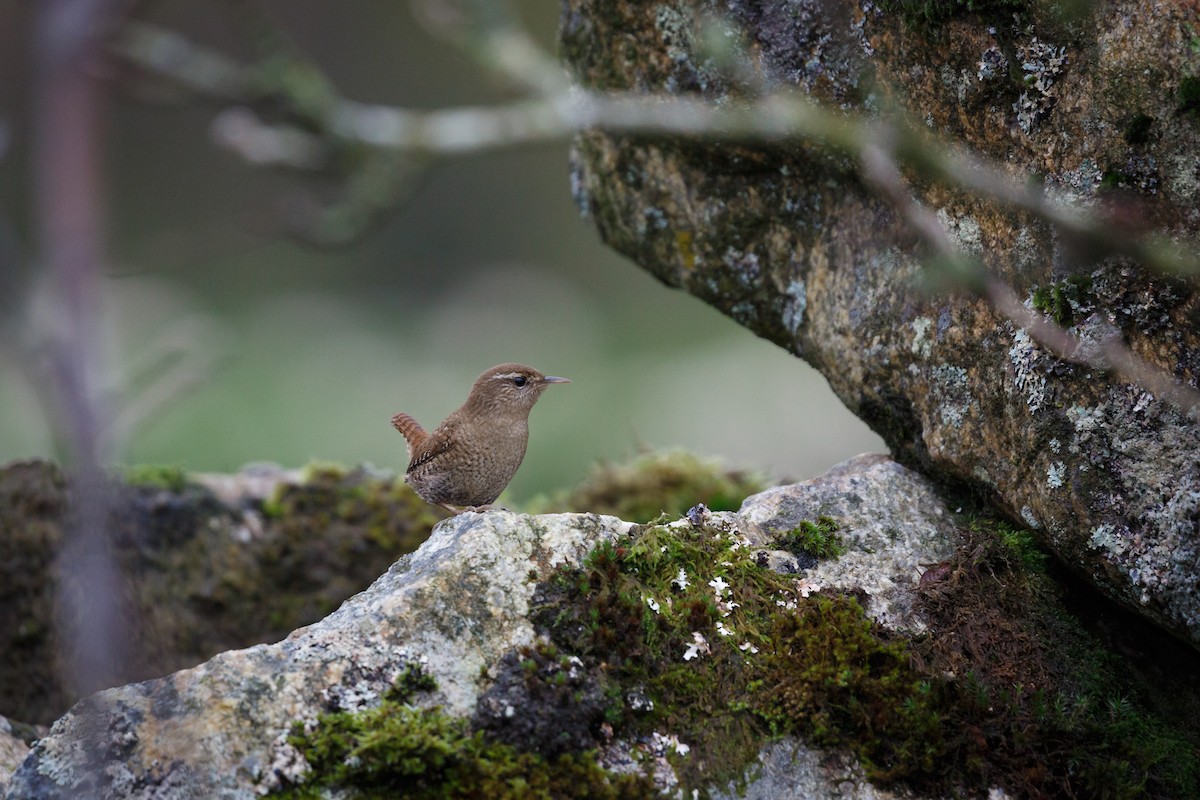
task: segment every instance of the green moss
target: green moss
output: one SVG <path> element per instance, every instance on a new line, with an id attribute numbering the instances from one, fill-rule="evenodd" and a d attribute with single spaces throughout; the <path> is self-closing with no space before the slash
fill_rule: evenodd
<path id="1" fill-rule="evenodd" d="M 821 516 L 816 523 L 805 520 L 796 528 L 780 536 L 776 543 L 779 548 L 797 555 L 806 554 L 817 559 L 837 558 L 846 552 L 846 547 L 837 532 L 839 527 L 835 520 L 826 516 Z"/>
<path id="2" fill-rule="evenodd" d="M 313 768 L 304 782 L 276 794 L 287 798 L 318 798 L 327 791 L 354 798 L 493 798 L 508 800 L 574 798 L 629 800 L 656 796 L 651 783 L 641 776 L 615 775 L 602 770 L 591 753 L 569 753 L 550 759 L 490 740 L 481 732 L 472 732 L 467 722 L 447 715 L 438 708 L 419 708 L 409 704 L 416 694 L 435 688 L 432 679 L 419 670 L 409 669 L 379 706 L 355 713 L 341 712 L 322 715 L 310 729 L 297 722 L 288 740 Z"/>
<path id="3" fill-rule="evenodd" d="M 573 491 L 536 499 L 528 505 L 532 514 L 560 511 L 587 512 L 614 515 L 629 521 L 647 522 L 664 514 L 677 517 L 701 502 L 714 511 L 737 510 L 745 497 L 763 490 L 766 485 L 762 479 L 746 472 L 724 468 L 718 462 L 703 460 L 689 452 L 648 453 L 625 465 L 601 464 Z"/>
<path id="4" fill-rule="evenodd" d="M 780 732 L 798 733 L 820 745 L 849 749 L 857 755 L 872 780 L 888 782 L 912 776 L 930 776 L 948 749 L 933 683 L 914 669 L 904 640 L 888 641 L 864 613 L 856 599 L 845 596 L 818 596 L 801 606 L 795 614 L 777 616 L 771 635 L 772 646 L 765 660 L 765 673 L 755 700 L 757 710 Z"/>
<path id="5" fill-rule="evenodd" d="M 183 492 L 188 483 L 186 471 L 181 467 L 170 465 L 136 465 L 124 467 L 121 471 L 123 481 L 128 485 L 162 489 L 178 493 Z"/>
<path id="6" fill-rule="evenodd" d="M 741 778 L 744 767 L 754 759 L 767 733 L 763 720 L 749 710 L 746 687 L 755 650 L 769 646 L 770 613 L 777 599 L 793 601 L 795 591 L 785 577 L 760 568 L 734 537 L 701 527 L 652 525 L 618 545 L 602 544 L 577 568 L 562 568 L 538 591 L 542 606 L 534 612 L 535 623 L 561 651 L 576 655 L 605 682 L 612 704 L 606 716 L 620 737 L 636 740 L 657 731 L 677 735 L 691 752 L 669 756 L 685 787 L 703 790 L 709 783 Z"/>
<path id="7" fill-rule="evenodd" d="M 1200 116 L 1200 75 L 1192 75 L 1183 77 L 1180 82 L 1178 93 L 1179 105 L 1176 112 L 1177 115 L 1189 114 L 1193 116 Z"/>
<path id="8" fill-rule="evenodd" d="M 1094 308 L 1096 303 L 1091 276 L 1085 275 L 1074 275 L 1065 280 L 1034 288 L 1032 295 L 1032 305 L 1035 310 L 1050 317 L 1060 326 L 1068 327 L 1074 324 L 1080 316 L 1084 316 Z M 1105 181 L 1110 176 L 1106 172 Z"/>
<path id="9" fill-rule="evenodd" d="M 286 526 L 339 524 L 365 528 L 368 538 L 378 547 L 398 554 L 414 549 L 426 538 L 433 525 L 447 515 L 442 509 L 424 503 L 399 477 L 371 475 L 361 469 L 348 470 L 342 465 L 314 462 L 305 467 L 300 482 L 281 484 L 262 507 L 263 515 Z"/>
<path id="10" fill-rule="evenodd" d="M 618 736 L 634 738 L 656 731 L 672 733 L 691 748 L 689 754 L 671 759 L 686 790 L 740 780 L 771 735 L 800 734 L 822 744 L 847 747 L 859 754 L 873 777 L 890 781 L 931 767 L 940 750 L 936 733 L 940 723 L 929 681 L 910 666 L 904 642 L 890 640 L 865 615 L 856 599 L 840 595 L 802 597 L 793 579 L 762 568 L 736 538 L 714 530 L 680 525 L 647 527 L 625 544 L 599 546 L 579 569 L 560 569 L 536 621 L 560 648 L 580 655 L 585 664 L 599 665 L 617 700 L 609 716 Z M 826 554 L 835 547 L 832 520 L 809 525 L 808 537 Z M 653 708 L 627 700 L 631 690 L 653 702 Z"/>
<path id="11" fill-rule="evenodd" d="M 787 733 L 856 754 L 872 780 L 935 794 L 977 794 L 999 784 L 1019 796 L 1186 796 L 1200 791 L 1195 730 L 1170 726 L 1146 706 L 1130 673 L 1087 634 L 1056 597 L 1043 554 L 1030 533 L 1001 523 L 978 521 L 968 530 L 954 560 L 937 566 L 921 584 L 921 603 L 931 627 L 927 635 L 907 640 L 872 623 L 854 597 L 832 592 L 801 596 L 796 580 L 760 568 L 732 535 L 678 523 L 646 526 L 628 539 L 598 547 L 579 568 L 561 568 L 539 590 L 534 622 L 562 654 L 576 655 L 601 684 L 610 704 L 603 716 L 617 738 L 635 742 L 656 731 L 676 736 L 692 750 L 668 755 L 686 792 L 741 779 L 767 740 Z M 831 525 L 821 520 L 813 526 L 820 549 L 830 545 Z"/>
<path id="12" fill-rule="evenodd" d="M 1138 113 L 1126 124 L 1124 132 L 1124 137 L 1127 143 L 1131 145 L 1137 145 L 1144 144 L 1149 141 L 1154 122 L 1152 117 L 1143 113 Z"/>
<path id="13" fill-rule="evenodd" d="M 972 523 L 972 531 L 989 530 L 999 543 L 1012 552 L 1026 569 L 1041 572 L 1045 570 L 1048 556 L 1031 532 L 1025 529 L 1015 528 L 1003 522 L 984 523 L 976 521 Z"/>
<path id="14" fill-rule="evenodd" d="M 314 464 L 305 469 L 302 482 L 280 484 L 262 508 L 266 528 L 264 535 L 227 553 L 212 553 L 208 544 L 195 556 L 212 562 L 203 575 L 218 574 L 218 580 L 207 579 L 204 588 L 206 605 L 222 610 L 221 618 L 239 642 L 251 630 L 256 637 L 279 638 L 330 613 L 346 598 L 370 584 L 400 556 L 417 548 L 428 536 L 434 524 L 446 514 L 424 502 L 399 478 L 328 464 Z"/>
<path id="15" fill-rule="evenodd" d="M 911 645 L 914 659 L 927 674 L 956 676 L 934 685 L 938 709 L 945 723 L 942 785 L 951 777 L 965 785 L 999 784 L 1014 796 L 1195 797 L 1200 790 L 1200 738 L 1193 719 L 1188 727 L 1170 724 L 1148 704 L 1148 687 L 1111 651 L 1102 646 L 1065 607 L 1048 564 L 1029 533 L 998 522 L 977 519 L 965 532 L 956 557 L 937 571 L 936 580 L 922 580 L 921 605 L 931 632 Z"/>

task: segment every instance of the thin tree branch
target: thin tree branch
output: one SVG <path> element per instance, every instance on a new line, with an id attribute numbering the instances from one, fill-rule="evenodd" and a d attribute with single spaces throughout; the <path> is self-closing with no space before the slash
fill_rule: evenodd
<path id="1" fill-rule="evenodd" d="M 562 140 L 587 129 L 755 143 L 814 141 L 856 158 L 880 134 L 876 120 L 823 108 L 800 92 L 777 90 L 750 100 L 715 104 L 698 97 L 626 92 L 591 92 L 561 81 L 561 68 L 529 54 L 534 46 L 526 37 L 511 37 L 512 26 L 498 25 L 490 37 L 476 24 L 458 39 L 480 56 L 480 62 L 521 78 L 531 94 L 509 104 L 424 111 L 360 103 L 334 96 L 319 120 L 303 114 L 306 131 L 289 124 L 269 124 L 240 109 L 236 136 L 222 135 L 221 142 L 252 162 L 317 168 L 326 162 L 319 155 L 334 147 L 363 146 L 423 157 L 444 157 Z M 1136 235 L 1103 214 L 1092 213 L 1054 198 L 1054 193 L 1017 182 L 1003 169 L 931 138 L 910 125 L 897 131 L 894 159 L 927 178 L 948 183 L 1040 218 L 1067 234 L 1130 257 L 1156 271 L 1193 278 L 1200 276 L 1200 260 L 1194 252 L 1163 236 Z M 243 65 L 150 24 L 127 24 L 111 44 L 113 53 L 128 63 L 172 81 L 201 97 L 252 106 L 268 97 L 285 98 L 294 87 L 270 84 L 256 67 Z M 425 4 L 439 9 L 447 5 L 430 0 Z M 446 28 L 454 24 L 441 19 L 436 25 Z M 495 54 L 510 51 L 515 54 L 507 58 Z"/>
<path id="2" fill-rule="evenodd" d="M 120 604 L 122 582 L 108 549 L 109 494 L 103 468 L 108 417 L 100 387 L 100 372 L 105 364 L 100 307 L 100 278 L 102 262 L 101 175 L 104 102 L 100 86 L 89 71 L 99 53 L 99 39 L 116 16 L 117 0 L 45 0 L 37 6 L 34 25 L 35 74 L 33 120 L 35 146 L 33 156 L 41 259 L 49 279 L 55 314 L 46 345 L 48 383 L 52 389 L 67 462 L 72 473 L 72 519 L 59 561 L 59 601 L 67 684 L 80 695 L 117 684 L 131 633 L 129 620 L 122 617 Z"/>

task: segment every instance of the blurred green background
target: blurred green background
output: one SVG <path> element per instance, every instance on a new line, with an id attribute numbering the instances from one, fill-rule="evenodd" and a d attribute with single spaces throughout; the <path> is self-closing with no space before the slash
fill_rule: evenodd
<path id="1" fill-rule="evenodd" d="M 107 136 L 108 275 L 105 286 L 113 381 L 123 403 L 147 399 L 129 376 L 161 350 L 179 352 L 194 384 L 157 414 L 142 417 L 117 451 L 121 462 L 174 464 L 195 470 L 231 470 L 253 460 L 295 466 L 317 458 L 403 469 L 404 441 L 387 424 L 392 412 L 406 410 L 431 427 L 463 400 L 475 375 L 494 363 L 515 359 L 574 381 L 547 393 L 532 415 L 530 451 L 507 496 L 518 502 L 540 491 L 575 484 L 598 459 L 625 460 L 641 449 L 678 446 L 781 478 L 806 478 L 855 453 L 883 448 L 882 442 L 840 404 L 814 370 L 683 293 L 670 290 L 604 246 L 570 199 L 566 143 L 448 161 L 426 173 L 404 205 L 357 244 L 335 249 L 307 247 L 281 233 L 283 210 L 315 189 L 304 177 L 252 167 L 210 144 L 208 128 L 215 109 L 159 95 L 148 103 L 124 81 L 114 92 Z M 511 97 L 453 49 L 425 34 L 404 3 L 368 0 L 345 4 L 293 1 L 262 4 L 274 22 L 331 77 L 343 94 L 354 99 L 424 108 L 498 102 Z M 36 277 L 28 151 L 30 3 L 0 3 L 0 123 L 8 141 L 0 163 L 0 206 L 25 248 L 24 270 Z M 0 351 L 0 461 L 54 453 L 54 438 L 11 336 Z M 198 41 L 244 57 L 249 51 L 225 4 L 143 3 L 137 14 L 180 30 Z M 548 0 L 525 0 L 521 14 L 539 39 L 552 48 L 559 6 Z"/>

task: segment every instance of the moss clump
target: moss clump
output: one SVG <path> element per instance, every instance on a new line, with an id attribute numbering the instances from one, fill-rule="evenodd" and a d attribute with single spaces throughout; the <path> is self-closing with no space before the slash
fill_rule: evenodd
<path id="1" fill-rule="evenodd" d="M 677 517 L 701 502 L 714 511 L 737 510 L 745 498 L 766 488 L 764 480 L 745 472 L 725 468 L 715 462 L 704 460 L 692 454 L 678 451 L 646 454 L 625 465 L 600 464 L 575 490 L 535 500 L 529 504 L 531 512 L 582 511 L 614 515 L 626 520 L 645 523 L 664 514 Z"/>
<path id="2" fill-rule="evenodd" d="M 948 749 L 933 682 L 920 674 L 912 665 L 905 640 L 889 641 L 864 613 L 856 599 L 846 596 L 817 596 L 790 615 L 777 615 L 770 637 L 772 644 L 764 664 L 765 672 L 757 697 L 757 709 L 777 731 L 799 733 L 817 744 L 848 749 L 857 755 L 872 780 L 888 782 L 907 777 L 927 778 Z"/>
<path id="3" fill-rule="evenodd" d="M 306 468 L 301 482 L 281 484 L 261 508 L 266 521 L 264 537 L 251 543 L 255 559 L 248 564 L 237 563 L 219 573 L 222 577 L 209 591 L 209 602 L 243 610 L 235 619 L 276 639 L 331 612 L 346 598 L 365 587 L 401 555 L 416 549 L 428 536 L 433 526 L 445 513 L 426 504 L 399 478 L 328 464 L 314 464 Z"/>
<path id="4" fill-rule="evenodd" d="M 60 551 L 71 503 L 67 477 L 56 465 L 43 460 L 14 461 L 0 468 L 0 707 L 5 714 L 47 725 L 67 710 L 74 699 L 58 679 L 56 666 L 61 658 L 61 643 L 55 631 L 58 592 L 56 554 Z"/>
<path id="5" fill-rule="evenodd" d="M 850 594 L 820 593 L 805 597 L 797 581 L 759 567 L 733 535 L 681 523 L 646 526 L 627 539 L 598 547 L 579 568 L 561 568 L 535 595 L 534 623 L 554 644 L 558 658 L 571 653 L 611 703 L 602 716 L 617 739 L 642 742 L 654 732 L 669 733 L 690 746 L 690 752 L 667 754 L 686 793 L 740 778 L 769 737 L 790 733 L 856 754 L 872 780 L 934 794 L 973 795 L 998 785 L 1017 796 L 1193 797 L 1200 789 L 1196 727 L 1173 727 L 1148 707 L 1130 671 L 1094 641 L 1064 607 L 1045 571 L 1047 561 L 1029 533 L 999 523 L 979 522 L 964 533 L 957 555 L 922 581 L 920 601 L 930 625 L 928 634 L 909 640 L 878 627 Z"/>
<path id="6" fill-rule="evenodd" d="M 1040 547 L 1032 533 L 1025 529 L 1013 527 L 1003 522 L 983 522 L 977 521 L 972 523 L 970 530 L 974 534 L 987 534 L 995 537 L 997 542 L 1016 556 L 1024 567 L 1037 573 L 1044 573 L 1049 555 Z"/>
<path id="7" fill-rule="evenodd" d="M 670 758 L 685 789 L 696 789 L 740 779 L 771 735 L 800 734 L 826 745 L 846 746 L 859 754 L 874 779 L 893 780 L 930 769 L 941 749 L 936 735 L 939 720 L 929 682 L 910 665 L 904 642 L 891 640 L 866 616 L 856 599 L 838 594 L 804 597 L 793 579 L 760 567 L 734 535 L 679 524 L 648 526 L 627 542 L 599 546 L 579 569 L 563 569 L 542 590 L 543 608 L 534 619 L 561 650 L 578 654 L 586 667 L 596 669 L 614 702 L 606 717 L 619 737 L 635 740 L 659 731 L 675 735 L 691 749 Z M 811 526 L 826 553 L 831 547 L 832 522 Z"/>
<path id="8" fill-rule="evenodd" d="M 1069 327 L 1079 319 L 1092 311 L 1096 305 L 1092 279 L 1086 275 L 1074 275 L 1066 280 L 1035 288 L 1032 294 L 1032 305 L 1035 310 L 1050 317 L 1060 326 Z"/>
<path id="9" fill-rule="evenodd" d="M 601 768 L 590 753 L 564 754 L 552 759 L 491 740 L 482 732 L 471 732 L 467 721 L 451 717 L 437 708 L 419 708 L 409 704 L 416 693 L 434 688 L 431 678 L 416 670 L 409 670 L 377 707 L 354 713 L 342 712 L 322 715 L 310 729 L 297 722 L 289 739 L 313 769 L 306 781 L 277 794 L 289 798 L 317 798 L 329 791 L 351 798 L 419 798 L 423 800 L 493 798 L 508 800 L 575 798 L 593 800 L 631 800 L 656 796 L 650 782 L 640 776 L 610 774 Z"/>
<path id="10" fill-rule="evenodd" d="M 121 470 L 121 476 L 124 483 L 131 486 L 161 489 L 173 492 L 180 493 L 184 491 L 188 484 L 186 471 L 181 466 L 167 465 L 136 465 L 126 467 Z"/>
<path id="11" fill-rule="evenodd" d="M 1154 122 L 1152 117 L 1143 113 L 1138 113 L 1128 121 L 1125 127 L 1124 133 L 1124 137 L 1127 143 L 1131 145 L 1137 145 L 1144 144 L 1149 141 Z"/>
<path id="12" fill-rule="evenodd" d="M 684 786 L 701 790 L 712 783 L 738 779 L 757 753 L 768 731 L 762 718 L 750 712 L 747 689 L 757 652 L 769 646 L 770 612 L 776 601 L 795 604 L 796 594 L 790 580 L 759 567 L 735 537 L 714 530 L 680 524 L 648 526 L 620 544 L 602 544 L 577 568 L 561 568 L 535 594 L 534 624 L 562 651 L 578 656 L 585 670 L 595 673 L 611 703 L 604 717 L 618 736 L 632 742 L 659 732 L 677 735 L 690 749 L 686 756 L 676 752 L 669 756 Z"/>
<path id="13" fill-rule="evenodd" d="M 262 514 L 287 528 L 340 525 L 363 529 L 373 544 L 396 555 L 413 550 L 427 537 L 433 525 L 448 515 L 443 510 L 425 503 L 400 478 L 370 474 L 361 468 L 350 470 L 336 464 L 314 463 L 306 467 L 300 482 L 280 484 L 273 497 L 263 503 Z"/>
<path id="14" fill-rule="evenodd" d="M 942 764 L 945 774 L 937 777 L 942 785 L 982 786 L 999 784 L 1012 795 L 1027 797 L 1187 797 L 1200 793 L 1200 739 L 1193 720 L 1189 728 L 1170 724 L 1149 705 L 1147 689 L 1111 651 L 1101 646 L 1063 606 L 1057 583 L 1047 575 L 1048 564 L 1029 533 L 1000 523 L 977 521 L 965 532 L 956 557 L 930 581 L 921 583 L 921 602 L 931 633 L 911 645 L 915 661 L 926 674 L 956 676 L 934 686 L 939 712 L 944 719 Z"/>
<path id="15" fill-rule="evenodd" d="M 835 520 L 827 516 L 821 516 L 815 523 L 805 519 L 798 527 L 780 536 L 776 541 L 777 547 L 797 555 L 808 555 L 815 559 L 825 559 L 836 558 L 846 553 L 846 547 L 838 532 L 839 527 Z"/>
<path id="16" fill-rule="evenodd" d="M 1200 116 L 1200 75 L 1191 75 L 1183 77 L 1180 82 L 1178 93 L 1179 106 L 1176 111 L 1176 115 L 1182 115 L 1189 114 L 1193 116 Z"/>

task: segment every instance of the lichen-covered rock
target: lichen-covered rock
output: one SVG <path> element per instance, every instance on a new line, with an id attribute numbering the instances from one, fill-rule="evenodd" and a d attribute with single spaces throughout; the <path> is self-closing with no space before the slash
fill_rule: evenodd
<path id="1" fill-rule="evenodd" d="M 282 638 L 298 626 L 320 619 L 348 596 L 368 585 L 400 555 L 415 548 L 443 514 L 424 503 L 395 476 L 323 465 L 295 471 L 260 465 L 231 475 L 189 475 L 176 468 L 135 468 L 114 482 L 110 528 L 114 557 L 124 578 L 122 603 L 139 637 L 130 644 L 120 677 L 128 682 L 165 674 L 229 649 Z M 50 462 L 24 460 L 0 468 L 0 682 L 0 711 L 18 719 L 49 723 L 76 701 L 58 671 L 57 577 L 53 567 L 70 510 L 71 488 L 64 474 Z"/>
<path id="2" fill-rule="evenodd" d="M 1194 389 L 1200 379 L 1200 296 L 1194 282 L 1148 273 L 1124 257 L 1106 256 L 1028 216 L 917 175 L 915 188 L 964 251 L 979 258 L 1028 302 L 1082 338 L 1078 364 L 1056 358 L 979 299 L 927 292 L 921 250 L 901 218 L 858 177 L 855 161 L 804 142 L 752 147 L 592 132 L 577 137 L 571 161 L 577 200 L 606 242 L 670 285 L 692 293 L 818 368 L 844 403 L 883 436 L 899 459 L 945 482 L 974 489 L 1005 514 L 1034 528 L 1060 558 L 1123 603 L 1200 647 L 1200 410 L 1182 411 L 1106 373 L 1099 344 L 1115 336 L 1155 367 Z M 1037 175 L 1045 191 L 1200 248 L 1200 118 L 1189 95 L 1200 82 L 1200 6 L 1156 0 L 1101 2 L 1080 18 L 1064 17 L 1059 4 L 769 0 L 728 4 L 726 46 L 768 86 L 793 86 L 828 104 L 868 115 L 889 104 L 1004 166 L 1017 181 Z M 568 0 L 560 33 L 564 58 L 587 87 L 699 94 L 718 102 L 753 90 L 700 48 L 725 5 L 687 0 L 656 5 Z"/>
<path id="3" fill-rule="evenodd" d="M 224 653 L 198 667 L 163 678 L 103 692 L 85 700 L 57 722 L 13 778 L 8 798 L 151 798 L 248 797 L 304 775 L 309 766 L 285 740 L 294 722 L 336 710 L 354 710 L 377 704 L 401 674 L 417 665 L 438 682 L 434 698 L 449 713 L 461 716 L 472 711 L 480 691 L 481 671 L 521 645 L 531 645 L 535 633 L 527 617 L 533 586 L 529 576 L 571 559 L 576 561 L 597 544 L 633 527 L 615 518 L 586 515 L 520 516 L 506 512 L 461 515 L 439 526 L 419 550 L 401 559 L 384 576 L 320 623 L 299 630 L 280 643 Z"/>
<path id="4" fill-rule="evenodd" d="M 732 787 L 727 791 L 713 791 L 713 800 L 808 800 L 813 797 L 828 800 L 893 800 L 912 796 L 907 792 L 896 793 L 872 785 L 865 777 L 860 766 L 855 763 L 806 746 L 792 738 L 786 737 L 765 747 L 759 755 L 754 768 L 755 779 L 744 787 Z M 990 800 L 1000 800 L 1000 793 Z"/>
<path id="5" fill-rule="evenodd" d="M 0 797 L 4 794 L 7 788 L 10 775 L 24 759 L 30 750 L 29 744 L 15 735 L 9 722 L 5 717 L 0 716 Z"/>
<path id="6" fill-rule="evenodd" d="M 799 484 L 772 488 L 746 499 L 738 515 L 768 531 L 782 532 L 797 528 L 803 521 L 828 517 L 836 520 L 847 551 L 838 558 L 820 560 L 803 573 L 812 590 L 827 589 L 857 590 L 866 596 L 864 607 L 870 616 L 886 627 L 917 634 L 926 627 L 914 605 L 916 584 L 928 566 L 948 559 L 954 551 L 954 533 L 960 523 L 949 513 L 929 482 L 883 455 L 864 455 L 842 463 L 821 478 Z"/>

